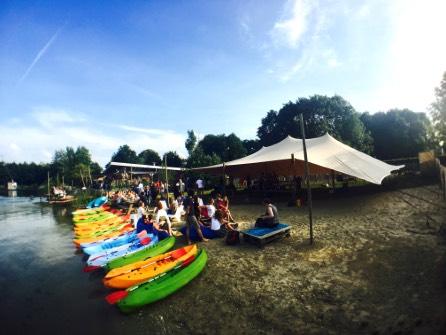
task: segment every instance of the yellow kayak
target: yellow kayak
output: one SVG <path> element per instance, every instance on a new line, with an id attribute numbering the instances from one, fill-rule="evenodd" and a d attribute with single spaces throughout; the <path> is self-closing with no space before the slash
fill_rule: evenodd
<path id="1" fill-rule="evenodd" d="M 116 226 L 125 222 L 130 222 L 124 218 L 115 218 L 112 220 L 110 220 L 106 222 L 103 222 L 96 224 L 85 225 L 75 226 L 74 229 L 75 232 L 92 232 L 106 229 L 110 227 Z"/>

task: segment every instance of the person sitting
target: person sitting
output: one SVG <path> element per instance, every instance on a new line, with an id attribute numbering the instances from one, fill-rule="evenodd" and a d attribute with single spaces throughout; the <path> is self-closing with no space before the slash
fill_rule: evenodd
<path id="1" fill-rule="evenodd" d="M 137 214 L 137 220 L 139 220 L 142 216 L 146 214 L 146 211 L 144 206 L 144 202 L 140 201 L 139 201 L 138 205 Z"/>
<path id="2" fill-rule="evenodd" d="M 64 198 L 66 194 L 65 195 L 65 191 L 54 186 L 52 188 L 53 195 L 57 198 Z"/>
<path id="3" fill-rule="evenodd" d="M 216 211 L 215 205 L 215 200 L 212 198 L 210 198 L 208 205 L 206 205 L 200 206 L 200 210 L 201 220 L 205 225 L 209 225 L 210 221 L 214 215 Z"/>
<path id="4" fill-rule="evenodd" d="M 196 205 L 196 199 L 194 191 L 190 190 L 188 192 L 188 197 L 184 200 L 183 204 L 186 212 L 186 225 L 184 230 L 186 238 L 186 243 L 191 245 L 190 233 L 191 235 L 191 229 L 194 228 L 198 236 L 199 240 L 204 242 L 208 241 L 203 235 L 202 231 L 201 231 L 199 222 L 197 216 L 198 213 L 199 216 L 199 208 L 197 213 L 198 203 Z"/>
<path id="5" fill-rule="evenodd" d="M 156 215 L 155 221 L 158 225 L 160 222 L 161 218 L 163 218 L 164 219 L 166 223 L 168 228 L 167 230 L 170 236 L 172 236 L 171 222 L 169 218 L 166 210 L 165 210 L 161 201 L 158 201 Z"/>
<path id="6" fill-rule="evenodd" d="M 227 196 L 226 195 L 223 199 L 220 193 L 218 193 L 217 196 L 217 209 L 220 209 L 224 214 L 224 218 L 229 221 L 234 222 L 235 222 L 229 210 L 229 200 Z"/>
<path id="7" fill-rule="evenodd" d="M 170 197 L 169 200 L 169 209 L 167 211 L 168 214 L 175 214 L 177 209 L 179 205 L 177 200 L 172 197 Z"/>
<path id="8" fill-rule="evenodd" d="M 270 199 L 266 198 L 262 201 L 265 206 L 265 214 L 256 219 L 255 227 L 266 227 L 271 228 L 277 226 L 279 223 L 278 211 L 276 207 L 276 206 L 271 203 Z"/>
<path id="9" fill-rule="evenodd" d="M 238 225 L 234 223 L 230 223 L 226 220 L 224 218 L 224 213 L 220 210 L 216 210 L 214 215 L 213 215 L 211 219 L 211 223 L 210 227 L 214 236 L 218 238 L 226 236 L 227 232 L 232 230 L 236 230 L 236 229 Z"/>
<path id="10" fill-rule="evenodd" d="M 153 217 L 150 213 L 149 215 L 145 215 L 138 221 L 137 226 L 137 233 L 139 233 L 144 230 L 149 234 L 152 234 L 157 235 L 159 240 L 162 240 L 170 236 L 171 236 L 168 231 L 168 230 L 161 228 L 159 224 L 155 221 L 154 222 Z"/>

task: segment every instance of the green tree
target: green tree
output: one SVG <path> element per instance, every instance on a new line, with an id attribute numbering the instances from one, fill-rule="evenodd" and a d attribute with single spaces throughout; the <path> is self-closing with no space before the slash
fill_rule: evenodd
<path id="1" fill-rule="evenodd" d="M 367 129 L 371 134 L 373 138 L 375 156 L 381 159 L 387 159 L 409 157 L 417 156 L 418 152 L 427 150 L 429 144 L 428 133 L 430 122 L 425 113 L 416 113 L 407 109 L 392 109 L 385 113 L 381 112 L 373 114 L 365 113 L 361 115 L 361 119 Z"/>
<path id="2" fill-rule="evenodd" d="M 118 148 L 118 150 L 112 156 L 111 161 L 117 162 L 130 163 L 139 163 L 139 160 L 135 151 L 134 151 L 127 145 L 123 145 Z"/>
<path id="3" fill-rule="evenodd" d="M 219 156 L 218 156 L 214 153 L 210 155 L 205 154 L 203 150 L 200 146 L 197 146 L 189 156 L 187 160 L 187 167 L 191 168 L 198 167 L 207 166 L 221 163 L 221 160 Z"/>
<path id="4" fill-rule="evenodd" d="M 229 134 L 231 135 L 226 136 L 225 141 L 225 153 L 223 157 L 224 161 L 229 161 L 244 157 L 244 155 L 245 157 L 247 152 L 240 138 L 235 135 L 234 133 Z"/>
<path id="5" fill-rule="evenodd" d="M 93 163 L 91 159 L 91 155 L 88 149 L 80 145 L 76 150 L 71 147 L 67 147 L 63 150 L 57 150 L 54 155 L 51 165 L 51 174 L 55 183 L 62 183 L 62 177 L 64 177 L 65 183 L 69 184 L 73 182 L 74 184 L 83 186 L 80 169 L 86 169 L 81 171 L 84 175 L 84 181 L 86 184 L 86 177 L 89 176 L 88 172 L 90 167 L 90 172 L 93 178 L 92 167 L 101 170 L 100 166 L 96 163 Z"/>
<path id="6" fill-rule="evenodd" d="M 257 139 L 253 139 L 251 140 L 243 140 L 243 145 L 247 154 L 248 155 L 249 155 L 261 149 L 262 145 L 261 145 L 259 140 Z"/>
<path id="7" fill-rule="evenodd" d="M 283 140 L 286 136 L 301 137 L 299 115 L 303 113 L 306 126 L 306 137 L 311 138 L 321 136 L 328 132 L 331 135 L 344 143 L 364 152 L 370 153 L 372 149 L 372 140 L 361 121 L 359 115 L 351 105 L 340 96 L 329 97 L 319 95 L 315 95 L 308 98 L 298 98 L 296 102 L 289 102 L 282 107 L 278 112 L 270 111 L 262 121 L 257 133 L 260 140 L 260 144 L 264 146 L 268 146 Z"/>
<path id="8" fill-rule="evenodd" d="M 197 142 L 197 138 L 193 130 L 188 130 L 187 132 L 188 136 L 185 142 L 185 146 L 189 154 L 190 156 L 191 154 L 195 148 Z"/>
<path id="9" fill-rule="evenodd" d="M 182 167 L 183 163 L 183 161 L 176 151 L 168 151 L 170 152 L 166 152 L 163 156 L 162 161 L 167 161 L 167 166 L 172 167 Z"/>
<path id="10" fill-rule="evenodd" d="M 103 170 L 101 166 L 96 162 L 92 162 L 94 163 L 91 163 L 90 167 L 92 178 L 96 179 L 97 178 L 101 176 Z"/>
<path id="11" fill-rule="evenodd" d="M 229 134 L 231 135 L 225 136 L 224 134 L 218 135 L 207 135 L 199 142 L 197 147 L 201 147 L 204 153 L 209 156 L 215 155 L 219 157 L 223 161 L 229 161 L 246 156 L 246 150 L 244 146 L 242 141 L 233 133 Z"/>
<path id="12" fill-rule="evenodd" d="M 138 159 L 141 164 L 151 165 L 153 164 L 157 165 L 161 165 L 161 159 L 158 153 L 155 151 L 151 149 L 146 149 L 138 154 Z"/>
<path id="13" fill-rule="evenodd" d="M 440 86 L 435 89 L 435 94 L 436 98 L 435 102 L 431 105 L 430 109 L 433 121 L 434 138 L 438 145 L 446 149 L 446 72 L 443 74 L 443 78 L 440 84 Z"/>

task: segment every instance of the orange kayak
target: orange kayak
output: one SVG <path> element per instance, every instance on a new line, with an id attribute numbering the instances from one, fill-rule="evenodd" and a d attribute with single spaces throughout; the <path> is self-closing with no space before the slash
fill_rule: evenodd
<path id="1" fill-rule="evenodd" d="M 177 249 L 176 250 L 141 261 L 126 265 L 112 270 L 108 272 L 103 280 L 105 286 L 112 288 L 123 289 L 142 283 L 172 269 L 180 263 L 197 254 L 198 250 L 196 244 Z"/>

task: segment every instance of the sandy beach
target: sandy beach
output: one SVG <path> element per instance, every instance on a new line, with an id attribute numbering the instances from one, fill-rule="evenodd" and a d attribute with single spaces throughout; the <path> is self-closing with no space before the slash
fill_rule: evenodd
<path id="1" fill-rule="evenodd" d="M 428 186 L 356 197 L 315 201 L 315 245 L 309 246 L 308 239 L 307 213 L 305 208 L 290 208 L 279 204 L 281 221 L 293 225 L 291 237 L 271 243 L 263 249 L 244 243 L 234 247 L 227 246 L 220 240 L 201 244 L 209 253 L 209 263 L 203 274 L 180 293 L 140 312 L 141 320 L 149 313 L 154 315 L 161 333 L 180 333 L 184 331 L 205 334 L 211 330 L 215 333 L 274 334 L 398 334 L 439 334 L 446 329 L 446 295 L 445 240 L 438 232 L 446 217 L 446 205 L 442 200 L 437 186 Z M 231 210 L 239 221 L 248 222 L 262 211 L 262 206 L 234 205 Z"/>

